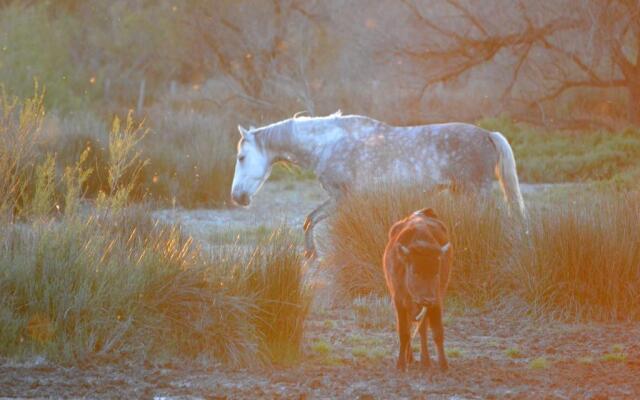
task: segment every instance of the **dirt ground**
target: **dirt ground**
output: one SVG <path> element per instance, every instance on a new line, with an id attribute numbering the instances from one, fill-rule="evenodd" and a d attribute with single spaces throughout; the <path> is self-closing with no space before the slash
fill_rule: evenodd
<path id="1" fill-rule="evenodd" d="M 86 365 L 70 368 L 54 365 L 41 358 L 24 361 L 0 360 L 0 398 L 134 398 L 157 399 L 250 399 L 258 398 L 325 399 L 484 399 L 499 398 L 522 399 L 640 399 L 640 324 L 567 324 L 550 321 L 535 321 L 518 313 L 516 304 L 497 310 L 448 310 L 445 320 L 446 347 L 449 353 L 450 370 L 444 374 L 435 368 L 423 371 L 416 364 L 406 373 L 398 373 L 394 367 L 397 342 L 391 317 L 388 323 L 376 329 L 359 327 L 351 307 L 330 301 L 331 293 L 325 286 L 315 294 L 318 299 L 307 322 L 305 358 L 299 365 L 283 368 L 265 368 L 231 369 L 207 361 L 195 361 L 191 363 L 137 364 L 125 360 L 97 359 Z M 312 182 L 269 182 L 249 209 L 207 210 L 161 210 L 154 213 L 158 219 L 179 222 L 205 245 L 213 233 L 228 230 L 245 230 L 255 226 L 273 227 L 285 222 L 300 230 L 304 216 L 326 197 L 320 187 Z M 525 186 L 525 194 L 540 193 L 545 187 Z M 323 276 L 316 270 L 313 276 L 322 288 Z"/>

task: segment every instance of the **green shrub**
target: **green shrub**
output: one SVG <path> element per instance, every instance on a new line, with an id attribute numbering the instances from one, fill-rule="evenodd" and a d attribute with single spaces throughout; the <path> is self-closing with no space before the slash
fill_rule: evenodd
<path id="1" fill-rule="evenodd" d="M 80 31 L 80 25 L 77 20 L 63 14 L 53 18 L 47 11 L 47 6 L 43 3 L 26 7 L 19 2 L 14 2 L 0 10 L 0 24 L 3 28 L 0 32 L 0 48 L 2 52 L 2 61 L 0 65 L 0 82 L 5 83 L 8 92 L 23 99 L 31 95 L 34 78 L 47 87 L 47 108 L 55 108 L 63 110 L 86 109 L 86 102 L 93 97 L 86 69 L 76 68 L 72 52 L 74 42 Z"/>
<path id="2" fill-rule="evenodd" d="M 616 179 L 628 179 L 639 174 L 640 136 L 636 130 L 630 129 L 618 133 L 593 131 L 577 133 L 569 133 L 557 131 L 546 131 L 524 124 L 517 123 L 505 116 L 494 118 L 485 118 L 478 121 L 478 125 L 486 129 L 503 133 L 509 141 L 513 149 L 516 160 L 519 177 L 524 182 L 537 183 L 598 181 Z"/>

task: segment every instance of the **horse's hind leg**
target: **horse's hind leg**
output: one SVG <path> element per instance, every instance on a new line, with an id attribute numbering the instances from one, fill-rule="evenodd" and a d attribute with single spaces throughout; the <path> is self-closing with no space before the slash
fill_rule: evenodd
<path id="1" fill-rule="evenodd" d="M 316 254 L 316 247 L 315 247 L 313 230 L 316 224 L 329 216 L 329 209 L 332 204 L 332 200 L 330 199 L 324 202 L 310 213 L 305 220 L 304 224 L 305 240 L 305 257 L 309 259 L 315 258 Z"/>

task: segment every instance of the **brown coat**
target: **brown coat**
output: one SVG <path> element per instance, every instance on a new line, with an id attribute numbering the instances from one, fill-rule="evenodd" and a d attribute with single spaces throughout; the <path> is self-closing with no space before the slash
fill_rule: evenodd
<path id="1" fill-rule="evenodd" d="M 442 369 L 447 369 L 447 361 L 444 352 L 444 333 L 442 323 L 443 300 L 448 286 L 453 257 L 453 253 L 446 228 L 432 209 L 425 209 L 414 212 L 406 218 L 395 223 L 389 231 L 389 240 L 385 250 L 383 262 L 386 281 L 396 310 L 397 325 L 400 342 L 400 349 L 397 367 L 404 371 L 407 363 L 413 360 L 410 343 L 410 325 L 424 306 L 427 310 L 426 316 L 421 319 L 419 328 L 421 339 L 421 361 L 423 366 L 428 367 L 430 363 L 427 344 L 427 335 L 428 325 L 431 324 L 438 354 L 439 363 Z"/>

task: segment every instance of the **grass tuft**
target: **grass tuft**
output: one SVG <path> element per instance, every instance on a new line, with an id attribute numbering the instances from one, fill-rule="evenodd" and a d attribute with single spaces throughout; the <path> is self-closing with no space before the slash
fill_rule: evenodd
<path id="1" fill-rule="evenodd" d="M 365 193 L 351 195 L 342 202 L 329 228 L 329 253 L 327 257 L 329 265 L 333 265 L 336 285 L 345 296 L 353 298 L 370 294 L 386 297 L 387 289 L 382 270 L 382 257 L 388 238 L 388 231 L 392 224 L 416 210 L 426 207 L 432 207 L 448 227 L 453 245 L 455 259 L 450 288 L 451 292 L 467 304 L 479 305 L 498 296 L 505 283 L 498 265 L 505 256 L 510 256 L 513 248 L 513 233 L 503 217 L 505 213 L 492 201 L 483 201 L 470 197 L 426 194 L 419 189 L 407 187 L 376 188 Z"/>
<path id="2" fill-rule="evenodd" d="M 237 247 L 221 251 L 212 257 L 215 264 L 229 265 L 226 272 L 232 280 L 236 281 L 236 291 L 242 295 L 253 295 L 255 308 L 255 322 L 258 334 L 262 339 L 262 349 L 272 361 L 279 363 L 289 363 L 296 360 L 301 355 L 305 320 L 308 314 L 312 298 L 312 288 L 304 278 L 305 270 L 302 256 L 297 248 L 298 243 L 288 228 L 282 227 L 272 232 L 268 237 L 260 241 L 250 251 L 240 252 Z"/>
<path id="3" fill-rule="evenodd" d="M 516 347 L 510 347 L 504 351 L 504 354 L 508 357 L 514 359 L 523 358 L 524 356 L 520 349 Z"/>
<path id="4" fill-rule="evenodd" d="M 640 232 L 637 228 L 640 205 L 638 194 L 628 193 L 617 194 L 602 193 L 561 204 L 530 209 L 530 237 L 519 245 L 517 256 L 513 258 L 513 272 L 523 289 L 523 296 L 540 311 L 566 319 L 597 320 L 631 320 L 640 318 L 640 297 L 637 289 L 640 285 L 640 276 L 638 268 L 640 264 Z"/>
<path id="5" fill-rule="evenodd" d="M 550 364 L 548 360 L 547 359 L 543 357 L 539 357 L 530 361 L 529 366 L 530 369 L 537 370 L 541 370 L 549 368 Z"/>
<path id="6" fill-rule="evenodd" d="M 317 339 L 312 342 L 311 347 L 312 352 L 321 357 L 326 358 L 330 356 L 333 351 L 333 346 L 325 340 Z"/>
<path id="7" fill-rule="evenodd" d="M 382 271 L 382 258 L 389 228 L 394 222 L 423 207 L 432 207 L 448 228 L 453 246 L 454 258 L 448 301 L 463 306 L 486 306 L 512 298 L 522 298 L 532 314 L 542 313 L 566 320 L 637 320 L 640 316 L 639 275 L 640 255 L 640 233 L 637 229 L 640 213 L 640 193 L 591 190 L 588 197 L 560 202 L 532 202 L 528 204 L 529 221 L 526 227 L 509 217 L 500 199 L 482 199 L 445 194 L 426 194 L 415 188 L 389 187 L 376 189 L 360 194 L 353 194 L 343 200 L 329 226 L 327 263 L 334 268 L 335 285 L 347 298 L 355 298 L 370 294 L 386 296 L 387 290 Z"/>
<path id="8" fill-rule="evenodd" d="M 447 348 L 445 351 L 447 356 L 451 358 L 459 358 L 463 356 L 464 355 L 464 351 L 462 349 L 458 348 Z"/>
<path id="9" fill-rule="evenodd" d="M 353 315 L 357 326 L 364 329 L 379 329 L 392 328 L 395 321 L 393 307 L 388 299 L 372 295 L 368 296 L 359 297 L 353 300 L 352 307 Z"/>
<path id="10" fill-rule="evenodd" d="M 617 353 L 613 352 L 615 353 L 608 353 L 603 355 L 601 359 L 606 362 L 622 362 L 626 361 L 627 357 L 626 354 L 622 353 Z"/>
<path id="11" fill-rule="evenodd" d="M 181 357 L 209 356 L 236 365 L 253 365 L 257 362 L 286 362 L 297 356 L 300 349 L 308 303 L 308 290 L 300 274 L 286 273 L 299 265 L 292 262 L 298 256 L 290 254 L 284 234 L 276 232 L 273 242 L 261 244 L 245 256 L 234 260 L 205 257 L 191 239 L 184 236 L 177 227 L 161 226 L 147 218 L 145 213 L 127 213 L 123 211 L 84 219 L 77 217 L 58 223 L 8 226 L 0 231 L 0 351 L 3 356 L 21 356 L 41 354 L 53 360 L 72 363 L 101 354 L 123 354 L 148 359 L 171 355 Z"/>

